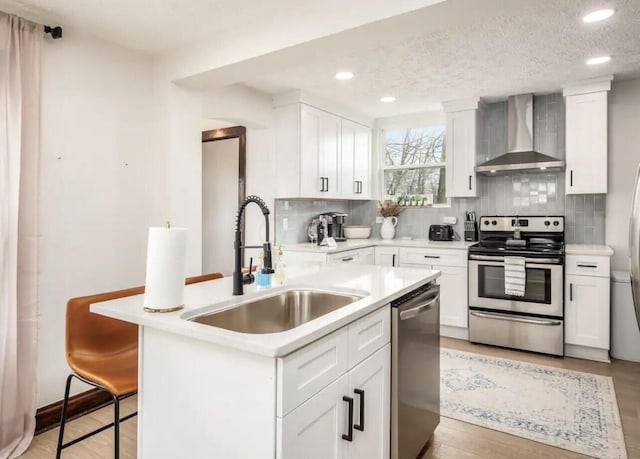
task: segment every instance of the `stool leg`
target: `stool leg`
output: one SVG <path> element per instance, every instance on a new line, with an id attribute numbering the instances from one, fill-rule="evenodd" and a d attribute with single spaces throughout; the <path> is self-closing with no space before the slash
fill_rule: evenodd
<path id="1" fill-rule="evenodd" d="M 119 459 L 119 425 L 120 421 L 119 410 L 119 399 L 117 395 L 113 395 L 114 401 L 114 458 Z"/>
<path id="2" fill-rule="evenodd" d="M 62 410 L 61 416 L 61 420 L 59 434 L 58 444 L 56 454 L 56 459 L 60 459 L 62 448 L 64 433 L 65 425 L 67 417 L 67 412 L 69 395 L 71 382 L 72 382 L 73 374 L 70 374 L 67 379 L 66 384 L 65 393 Z"/>

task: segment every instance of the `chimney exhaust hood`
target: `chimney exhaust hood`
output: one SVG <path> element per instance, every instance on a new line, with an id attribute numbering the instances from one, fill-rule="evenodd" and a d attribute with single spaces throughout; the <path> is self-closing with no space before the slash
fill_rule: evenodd
<path id="1" fill-rule="evenodd" d="M 487 175 L 493 175 L 501 173 L 532 170 L 561 171 L 565 168 L 565 161 L 537 152 L 533 150 L 533 94 L 522 94 L 522 95 L 510 96 L 508 100 L 507 118 L 508 152 L 475 167 L 475 171 Z"/>

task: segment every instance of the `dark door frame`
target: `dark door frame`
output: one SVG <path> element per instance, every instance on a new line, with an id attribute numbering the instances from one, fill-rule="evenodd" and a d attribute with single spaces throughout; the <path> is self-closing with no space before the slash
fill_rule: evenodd
<path id="1" fill-rule="evenodd" d="M 246 196 L 246 127 L 242 126 L 234 126 L 232 127 L 216 129 L 202 132 L 202 143 L 237 138 L 239 141 L 239 157 L 238 180 L 238 208 L 242 203 Z M 244 219 L 241 223 L 242 239 L 242 243 L 244 246 L 245 232 L 245 224 Z M 241 262 L 244 267 L 244 251 L 242 251 L 242 258 Z M 229 246 L 230 251 L 234 247 Z"/>

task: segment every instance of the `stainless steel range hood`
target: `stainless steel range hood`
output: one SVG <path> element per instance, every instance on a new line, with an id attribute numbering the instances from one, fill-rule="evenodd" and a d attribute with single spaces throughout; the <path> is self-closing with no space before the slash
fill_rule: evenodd
<path id="1" fill-rule="evenodd" d="M 474 171 L 487 175 L 493 175 L 499 173 L 532 170 L 561 171 L 565 169 L 565 161 L 537 152 L 533 150 L 533 94 L 524 94 L 508 97 L 508 104 L 507 117 L 508 153 L 502 155 L 476 166 Z"/>

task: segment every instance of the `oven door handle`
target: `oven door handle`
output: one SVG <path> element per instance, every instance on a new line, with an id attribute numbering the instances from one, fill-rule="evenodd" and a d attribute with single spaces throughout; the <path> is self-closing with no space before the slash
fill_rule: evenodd
<path id="1" fill-rule="evenodd" d="M 482 312 L 470 311 L 471 315 L 481 318 L 493 319 L 509 321 L 529 324 L 549 326 L 557 326 L 562 325 L 562 321 L 547 319 L 538 319 L 518 317 L 510 316 L 512 315 L 493 313 L 486 313 Z"/>
<path id="2" fill-rule="evenodd" d="M 561 264 L 561 260 L 558 258 L 525 258 L 525 262 L 532 264 Z M 501 256 L 475 255 L 469 255 L 469 259 L 473 260 L 482 261 L 491 261 L 504 262 L 505 257 Z"/>

